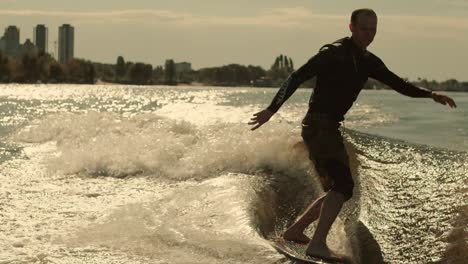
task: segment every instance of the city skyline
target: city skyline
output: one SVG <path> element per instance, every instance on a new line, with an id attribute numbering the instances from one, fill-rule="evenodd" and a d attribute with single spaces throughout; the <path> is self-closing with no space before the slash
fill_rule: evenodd
<path id="1" fill-rule="evenodd" d="M 5 29 L 4 34 L 0 38 L 0 51 L 6 55 L 15 58 L 21 57 L 23 54 L 30 53 L 46 52 L 50 54 L 63 64 L 74 58 L 74 28 L 69 24 L 63 24 L 58 29 L 58 39 L 53 41 L 54 43 L 54 51 L 48 51 L 48 29 L 46 25 L 42 24 L 37 24 L 33 29 L 33 38 L 32 42 L 30 37 L 25 39 L 23 44 L 21 40 L 21 29 L 15 25 L 8 25 Z M 58 48 L 57 50 L 56 44 L 58 44 Z"/>
<path id="2" fill-rule="evenodd" d="M 343 3 L 336 0 L 324 1 L 304 1 L 292 0 L 286 4 L 278 0 L 250 2 L 242 0 L 235 4 L 224 1 L 186 1 L 174 0 L 167 4 L 136 0 L 129 4 L 122 0 L 93 2 L 85 0 L 79 6 L 52 0 L 45 0 L 40 2 L 7 0 L 8 5 L 0 6 L 0 27 L 14 24 L 21 28 L 32 28 L 21 32 L 21 43 L 27 38 L 32 39 L 33 25 L 44 24 L 49 28 L 57 28 L 62 24 L 73 24 L 80 37 L 75 40 L 75 57 L 106 63 L 115 63 L 119 55 L 130 61 L 140 61 L 156 65 L 163 65 L 165 60 L 171 58 L 177 61 L 190 61 L 195 69 L 236 63 L 259 65 L 268 70 L 276 56 L 283 54 L 293 59 L 297 68 L 315 54 L 320 46 L 350 34 L 348 29 L 349 15 L 353 9 L 364 6 L 374 8 L 380 17 L 377 37 L 368 49 L 380 56 L 395 73 L 414 80 L 418 77 L 442 81 L 451 78 L 468 81 L 468 53 L 463 51 L 468 45 L 468 1 L 458 0 L 439 1 L 435 0 L 405 2 L 400 0 L 389 3 L 382 1 L 352 1 Z M 58 38 L 58 32 L 50 30 L 48 47 L 53 47 L 53 40 Z"/>

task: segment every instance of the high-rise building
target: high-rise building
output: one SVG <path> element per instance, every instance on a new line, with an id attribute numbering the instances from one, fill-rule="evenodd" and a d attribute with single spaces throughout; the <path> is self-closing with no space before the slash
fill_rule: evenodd
<path id="1" fill-rule="evenodd" d="M 58 58 L 59 62 L 63 64 L 74 58 L 74 28 L 69 24 L 63 24 L 59 29 Z"/>
<path id="2" fill-rule="evenodd" d="M 48 52 L 48 31 L 47 27 L 44 26 L 46 25 L 38 24 L 34 29 L 34 43 L 37 48 L 39 52 Z"/>
<path id="3" fill-rule="evenodd" d="M 0 39 L 0 52 L 5 53 L 5 39 L 3 35 Z"/>
<path id="4" fill-rule="evenodd" d="M 187 62 L 179 62 L 174 64 L 176 73 L 178 74 L 182 73 L 189 72 L 192 70 L 191 65 L 191 63 Z"/>
<path id="5" fill-rule="evenodd" d="M 30 39 L 27 39 L 24 44 L 20 45 L 20 53 L 21 55 L 26 54 L 37 54 L 38 50 L 36 46 L 32 43 Z"/>
<path id="6" fill-rule="evenodd" d="M 5 43 L 4 42 L 5 53 L 10 56 L 14 57 L 18 55 L 20 49 L 19 38 L 20 38 L 19 34 L 19 29 L 15 26 L 8 26 L 5 31 L 4 35 L 4 39 Z"/>

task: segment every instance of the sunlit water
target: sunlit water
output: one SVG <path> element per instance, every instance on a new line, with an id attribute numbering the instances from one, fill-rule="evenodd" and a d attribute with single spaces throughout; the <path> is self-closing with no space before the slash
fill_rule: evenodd
<path id="1" fill-rule="evenodd" d="M 276 89 L 53 85 L 0 85 L 0 94 L 0 263 L 289 263 L 269 245 L 269 239 L 282 231 L 320 191 L 314 171 L 300 142 L 300 120 L 306 111 L 310 90 L 299 90 L 265 126 L 252 133 L 246 123 L 252 114 L 266 106 L 274 95 Z M 365 91 L 347 117 L 344 131 L 356 184 L 354 197 L 346 204 L 329 237 L 331 247 L 353 258 L 355 263 L 464 263 L 467 258 L 468 208 L 467 204 L 468 94 L 450 92 L 460 107 L 454 111 L 425 99 L 410 99 L 389 91 Z M 314 229 L 313 225 L 307 231 L 310 236 Z"/>

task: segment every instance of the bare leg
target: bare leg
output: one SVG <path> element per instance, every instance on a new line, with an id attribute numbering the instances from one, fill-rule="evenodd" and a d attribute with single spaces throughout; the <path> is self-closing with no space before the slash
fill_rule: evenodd
<path id="1" fill-rule="evenodd" d="M 323 201 L 326 195 L 323 195 L 310 204 L 305 211 L 296 221 L 293 225 L 292 225 L 284 232 L 283 237 L 284 239 L 296 242 L 305 243 L 309 243 L 310 239 L 303 233 L 306 228 L 313 222 L 319 218 L 320 213 Z"/>
<path id="2" fill-rule="evenodd" d="M 343 194 L 333 191 L 329 191 L 325 196 L 324 200 L 323 200 L 318 223 L 317 228 L 306 250 L 306 254 L 313 256 L 328 258 L 341 258 L 334 253 L 330 251 L 326 244 L 326 239 L 330 229 L 337 216 L 340 211 L 345 200 Z"/>

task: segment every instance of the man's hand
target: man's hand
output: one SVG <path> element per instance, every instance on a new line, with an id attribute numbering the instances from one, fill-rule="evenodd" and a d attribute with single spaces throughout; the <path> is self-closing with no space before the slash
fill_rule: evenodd
<path id="1" fill-rule="evenodd" d="M 255 113 L 251 119 L 251 122 L 247 123 L 250 125 L 254 125 L 255 126 L 250 129 L 253 130 L 254 130 L 258 128 L 268 121 L 274 114 L 275 113 L 267 109 L 266 109 L 256 113 Z"/>
<path id="2" fill-rule="evenodd" d="M 434 101 L 444 105 L 448 105 L 447 104 L 452 108 L 456 108 L 457 107 L 453 99 L 447 96 L 433 92 L 432 92 L 431 96 Z"/>

